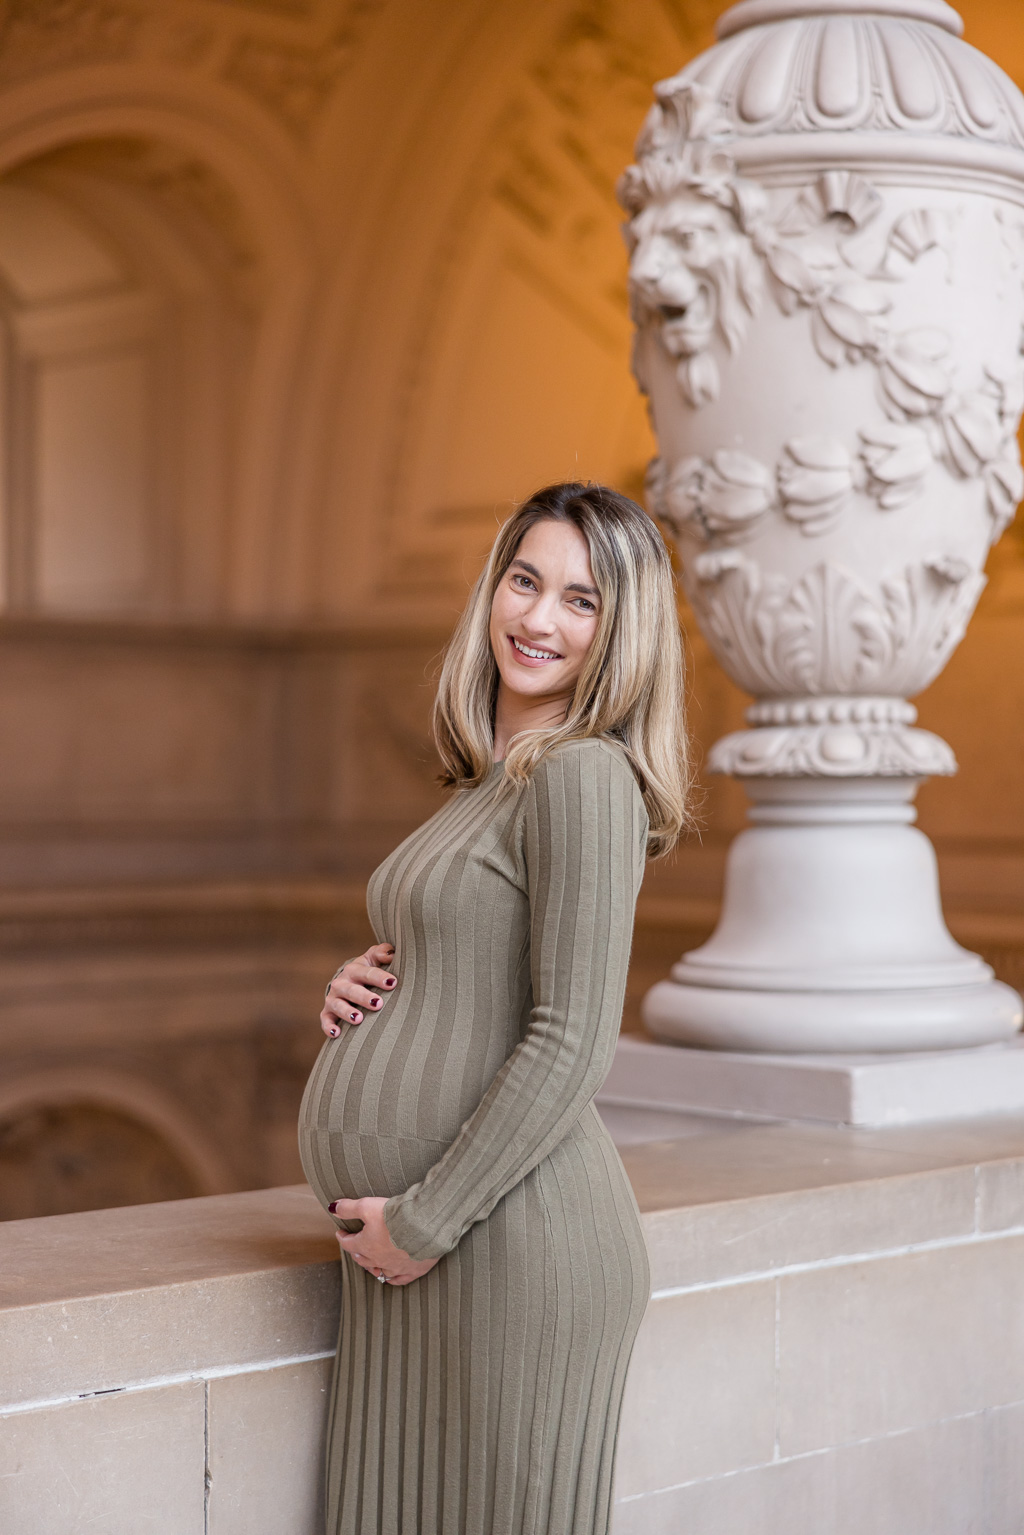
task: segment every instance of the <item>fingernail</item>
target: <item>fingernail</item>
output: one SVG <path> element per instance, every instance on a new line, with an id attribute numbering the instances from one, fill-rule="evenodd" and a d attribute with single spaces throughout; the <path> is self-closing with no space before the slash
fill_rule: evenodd
<path id="1" fill-rule="evenodd" d="M 375 997 L 370 1005 L 374 1008 L 379 1008 L 382 1004 L 382 999 Z"/>
<path id="2" fill-rule="evenodd" d="M 352 1013 L 350 1016 L 352 1022 L 359 1022 L 359 1015 L 356 1013 Z"/>
<path id="3" fill-rule="evenodd" d="M 340 1030 L 336 1027 L 332 1027 L 328 1030 L 331 1037 L 336 1038 L 340 1036 Z"/>
<path id="4" fill-rule="evenodd" d="M 330 1213 L 335 1214 L 337 1213 L 337 1206 L 339 1202 L 338 1199 L 330 1202 L 327 1208 Z"/>
<path id="5" fill-rule="evenodd" d="M 390 977 L 386 980 L 385 985 L 388 988 L 393 988 L 396 984 L 396 980 L 394 977 Z"/>

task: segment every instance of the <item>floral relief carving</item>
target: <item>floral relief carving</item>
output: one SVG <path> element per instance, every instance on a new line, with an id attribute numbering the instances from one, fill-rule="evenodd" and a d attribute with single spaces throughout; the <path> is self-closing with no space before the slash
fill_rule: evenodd
<path id="1" fill-rule="evenodd" d="M 959 396 L 954 389 L 951 335 L 938 327 L 894 328 L 892 287 L 908 279 L 920 258 L 935 250 L 951 255 L 952 217 L 925 207 L 903 212 L 894 220 L 869 268 L 862 270 L 848 248 L 849 237 L 882 218 L 885 203 L 875 187 L 854 171 L 824 171 L 772 219 L 764 189 L 740 176 L 720 139 L 728 127 L 719 102 L 698 84 L 663 93 L 638 145 L 638 162 L 621 178 L 620 198 L 632 217 L 629 227 L 631 303 L 638 334 L 651 327 L 675 364 L 685 402 L 698 411 L 718 398 L 722 380 L 713 348 L 716 338 L 735 353 L 768 290 L 784 314 L 809 310 L 812 339 L 819 356 L 833 369 L 869 362 L 876 369 L 880 403 L 891 425 L 862 431 L 857 477 L 883 511 L 902 507 L 919 495 L 931 461 L 942 462 L 953 476 L 983 481 L 995 539 L 999 536 L 1024 492 L 1016 431 L 1024 401 L 1024 363 L 1009 378 L 987 373 L 983 387 Z M 778 505 L 811 534 L 834 524 L 856 482 L 843 448 L 787 444 L 778 470 Z M 720 531 L 736 536 L 757 519 L 725 516 Z M 1024 285 L 1017 283 L 1017 328 L 1024 324 Z M 683 492 L 673 515 L 702 501 Z M 647 389 L 639 347 L 638 382 Z M 718 470 L 704 471 L 697 481 L 710 483 Z"/>
<path id="2" fill-rule="evenodd" d="M 755 459 L 741 452 L 717 450 L 708 461 L 695 457 L 686 458 L 677 465 L 663 487 L 654 493 L 655 504 L 663 518 L 679 532 L 687 524 L 692 524 L 704 540 L 710 542 L 718 538 L 725 542 L 735 542 L 749 532 L 777 502 L 773 473 Z M 659 460 L 648 477 L 648 491 L 659 479 Z"/>
<path id="3" fill-rule="evenodd" d="M 812 310 L 812 333 L 819 355 L 833 367 L 870 360 L 881 367 L 886 388 L 891 376 L 894 402 L 910 411 L 926 411 L 946 383 L 944 372 L 935 370 L 935 336 L 891 337 L 886 318 L 893 303 L 883 284 L 905 281 L 917 260 L 933 249 L 949 251 L 951 228 L 947 216 L 924 207 L 900 214 L 889 229 L 881 259 L 868 271 L 861 270 L 847 248 L 849 238 L 883 215 L 884 199 L 863 176 L 846 170 L 826 170 L 773 220 L 763 188 L 739 176 L 729 152 L 719 144 L 687 140 L 674 155 L 667 155 L 657 132 L 650 126 L 638 145 L 639 164 L 630 167 L 620 181 L 620 199 L 632 217 L 630 280 L 636 322 L 654 321 L 669 355 L 688 360 L 707 352 L 716 329 L 730 350 L 735 350 L 759 304 L 765 278 L 782 312 L 792 315 L 800 306 Z M 686 86 L 672 104 L 695 134 L 721 135 L 725 126 L 719 102 L 700 86 Z M 938 356 L 948 351 L 948 338 L 939 338 Z M 685 370 L 680 385 L 687 391 Z"/>
<path id="4" fill-rule="evenodd" d="M 853 463 L 845 447 L 836 440 L 822 436 L 808 436 L 792 440 L 785 445 L 777 473 L 783 511 L 790 520 L 798 523 L 805 534 L 824 533 L 833 526 L 847 505 L 853 485 Z"/>
<path id="5" fill-rule="evenodd" d="M 791 583 L 782 575 L 766 573 L 736 549 L 710 550 L 697 557 L 687 591 L 703 628 L 724 666 L 743 687 L 760 696 L 881 693 L 901 696 L 921 690 L 936 676 L 962 637 L 985 579 L 957 558 L 937 556 L 882 577 L 878 596 L 871 592 L 849 571 L 832 562 L 822 562 Z"/>
<path id="6" fill-rule="evenodd" d="M 874 427 L 861 429 L 859 436 L 861 444 L 860 457 L 866 472 L 866 488 L 882 510 L 895 510 L 907 505 L 918 497 L 923 489 L 924 479 L 933 462 L 932 452 L 926 435 L 918 427 L 883 421 Z"/>
<path id="7" fill-rule="evenodd" d="M 751 534 L 766 514 L 777 510 L 809 536 L 827 532 L 847 507 L 857 479 L 856 466 L 849 452 L 838 440 L 822 436 L 804 436 L 785 443 L 778 465 L 773 470 L 749 455 L 736 450 L 717 450 L 708 461 L 688 456 L 666 474 L 656 459 L 648 473 L 647 490 L 652 509 L 679 534 L 688 527 L 707 543 L 736 544 Z"/>
<path id="8" fill-rule="evenodd" d="M 646 482 L 651 509 L 678 534 L 687 529 L 709 544 L 735 545 L 753 533 L 766 514 L 777 510 L 809 537 L 828 532 L 848 508 L 854 489 L 867 490 L 886 511 L 906 504 L 921 491 L 924 475 L 934 460 L 925 437 L 915 429 L 885 424 L 861 433 L 860 463 L 839 440 L 818 434 L 795 438 L 786 443 L 774 470 L 739 450 L 717 450 L 708 461 L 691 455 L 666 472 L 658 459 L 652 463 Z"/>
<path id="9" fill-rule="evenodd" d="M 636 324 L 655 323 L 666 351 L 680 361 L 679 380 L 688 401 L 697 408 L 716 398 L 721 384 L 709 348 L 716 332 L 733 352 L 744 336 L 749 318 L 756 315 L 766 279 L 781 310 L 789 315 L 802 306 L 812 310 L 812 332 L 819 354 L 833 367 L 869 359 L 882 366 L 892 345 L 898 390 L 903 359 L 885 324 L 892 300 L 881 284 L 905 280 L 920 257 L 936 248 L 948 251 L 951 232 L 946 216 L 931 209 L 913 209 L 895 218 L 875 269 L 862 272 L 847 250 L 848 238 L 881 217 L 885 203 L 876 189 L 858 173 L 837 169 L 824 172 L 772 219 L 765 190 L 738 175 L 730 153 L 719 141 L 730 129 L 719 100 L 697 84 L 663 95 L 638 144 L 638 160 L 620 180 L 620 199 L 632 218 L 626 238 L 631 247 L 630 284 Z M 911 346 L 910 371 L 918 355 Z"/>

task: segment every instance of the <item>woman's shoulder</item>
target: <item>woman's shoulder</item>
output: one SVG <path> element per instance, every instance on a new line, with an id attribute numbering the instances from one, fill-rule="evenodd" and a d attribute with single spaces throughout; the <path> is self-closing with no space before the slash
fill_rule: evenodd
<path id="1" fill-rule="evenodd" d="M 600 796 L 604 789 L 614 784 L 620 792 L 627 791 L 630 797 L 642 802 L 640 786 L 624 746 L 613 738 L 592 736 L 563 742 L 544 754 L 533 770 L 532 779 L 538 786 L 547 788 L 558 782 L 583 798 Z"/>

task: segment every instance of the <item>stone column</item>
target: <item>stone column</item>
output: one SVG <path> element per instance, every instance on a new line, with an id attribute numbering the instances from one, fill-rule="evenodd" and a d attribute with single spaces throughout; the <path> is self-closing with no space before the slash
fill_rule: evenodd
<path id="1" fill-rule="evenodd" d="M 956 771 L 951 748 L 916 725 L 910 698 L 935 679 L 963 635 L 984 582 L 983 563 L 1024 491 L 1016 438 L 1024 397 L 1024 98 L 993 63 L 961 42 L 962 21 L 942 0 L 743 0 L 718 21 L 718 44 L 661 85 L 620 190 L 628 214 L 637 379 L 649 397 L 660 453 L 649 474 L 650 506 L 675 533 L 687 595 L 707 640 L 727 673 L 755 698 L 746 729 L 717 743 L 709 765 L 742 779 L 754 806 L 729 855 L 723 913 L 716 933 L 646 996 L 644 1018 L 654 1034 L 676 1042 L 743 1051 L 906 1051 L 981 1044 L 1010 1037 L 1021 1025 L 1020 999 L 950 937 L 941 915 L 933 848 L 914 826 L 913 794 L 924 777 Z"/>

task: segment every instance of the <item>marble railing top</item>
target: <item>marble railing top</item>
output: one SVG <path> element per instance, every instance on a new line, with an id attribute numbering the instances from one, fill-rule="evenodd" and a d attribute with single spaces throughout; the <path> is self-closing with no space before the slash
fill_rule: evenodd
<path id="1" fill-rule="evenodd" d="M 301 1265 L 331 1262 L 337 1257 L 332 1224 L 307 1187 L 287 1187 L 0 1223 L 0 1309 L 73 1301 L 140 1290 L 285 1270 Z"/>
<path id="2" fill-rule="evenodd" d="M 338 1266 L 330 1221 L 304 1185 L 0 1224 L 0 1411 L 175 1379 L 208 1376 L 329 1353 L 337 1328 Z M 813 1125 L 761 1124 L 695 1117 L 680 1138 L 625 1147 L 623 1156 L 642 1211 L 655 1293 L 701 1287 L 843 1259 L 868 1259 L 917 1245 L 982 1240 L 1024 1227 L 1024 1119 L 1003 1119 L 901 1130 L 856 1130 Z"/>
<path id="3" fill-rule="evenodd" d="M 976 1168 L 984 1164 L 1024 1158 L 1024 1118 L 1003 1117 L 901 1128 L 867 1129 L 806 1123 L 763 1123 L 712 1117 L 703 1118 L 701 1132 L 692 1136 L 620 1149 L 644 1215 L 699 1210 L 707 1206 L 823 1192 L 837 1188 Z"/>
<path id="4" fill-rule="evenodd" d="M 256 1276 L 335 1261 L 332 1224 L 304 1184 L 256 1191 L 0 1223 L 0 1311 L 233 1277 Z M 694 1115 L 685 1137 L 624 1147 L 621 1152 L 642 1212 L 647 1216 L 694 1214 L 709 1207 L 822 1192 L 840 1187 L 973 1169 L 991 1163 L 1024 1161 L 1024 1120 L 1012 1117 L 882 1130 L 785 1123 L 767 1124 Z"/>

